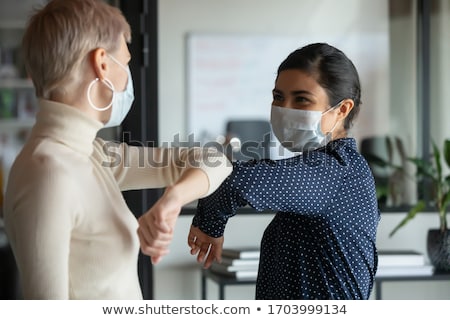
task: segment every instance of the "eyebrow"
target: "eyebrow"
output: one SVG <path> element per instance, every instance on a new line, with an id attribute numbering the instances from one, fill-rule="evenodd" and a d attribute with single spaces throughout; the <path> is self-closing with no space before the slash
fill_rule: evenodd
<path id="1" fill-rule="evenodd" d="M 310 92 L 306 90 L 298 90 L 296 91 L 291 91 L 290 94 L 293 95 L 297 95 L 304 94 L 312 96 L 314 95 Z M 281 90 L 277 89 L 273 89 L 272 92 L 275 93 L 284 93 Z"/>

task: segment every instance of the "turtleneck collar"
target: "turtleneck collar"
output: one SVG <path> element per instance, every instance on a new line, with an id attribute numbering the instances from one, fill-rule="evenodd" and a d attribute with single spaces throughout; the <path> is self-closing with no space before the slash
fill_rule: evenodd
<path id="1" fill-rule="evenodd" d="M 45 137 L 50 138 L 68 146 L 76 151 L 90 155 L 93 150 L 93 143 L 99 130 L 103 127 L 103 123 L 92 118 L 76 108 L 65 104 L 43 99 L 39 99 L 39 110 L 36 116 L 36 123 L 33 128 L 31 134 L 31 138 Z"/>

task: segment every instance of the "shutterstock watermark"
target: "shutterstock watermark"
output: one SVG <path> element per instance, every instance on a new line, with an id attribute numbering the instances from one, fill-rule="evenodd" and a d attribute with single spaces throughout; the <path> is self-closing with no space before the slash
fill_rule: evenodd
<path id="1" fill-rule="evenodd" d="M 108 159 L 107 161 L 103 161 L 102 165 L 106 167 L 137 167 L 142 168 L 146 167 L 161 168 L 174 165 L 178 167 L 216 167 L 224 164 L 224 155 L 229 161 L 243 160 L 282 159 L 288 157 L 292 157 L 301 153 L 291 153 L 287 148 L 290 144 L 285 141 L 282 145 L 272 140 L 270 132 L 266 134 L 261 141 L 251 140 L 243 140 L 233 137 L 216 141 L 209 141 L 203 142 L 196 140 L 194 134 L 189 134 L 186 140 L 182 140 L 179 133 L 174 135 L 173 141 L 169 142 L 163 142 L 158 146 L 153 140 L 145 142 L 131 139 L 131 132 L 124 132 L 122 136 L 122 141 L 107 141 L 103 146 L 103 150 Z M 316 143 L 305 144 L 302 154 L 306 156 L 307 151 L 315 149 L 320 146 Z"/>

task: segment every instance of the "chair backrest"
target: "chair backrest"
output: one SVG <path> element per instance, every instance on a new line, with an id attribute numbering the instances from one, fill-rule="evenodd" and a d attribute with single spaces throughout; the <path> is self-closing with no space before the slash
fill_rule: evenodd
<path id="1" fill-rule="evenodd" d="M 263 120 L 232 120 L 227 122 L 226 129 L 227 145 L 226 152 L 228 157 L 233 160 L 245 160 L 270 158 L 270 151 L 269 149 L 271 137 L 271 127 L 270 122 Z"/>

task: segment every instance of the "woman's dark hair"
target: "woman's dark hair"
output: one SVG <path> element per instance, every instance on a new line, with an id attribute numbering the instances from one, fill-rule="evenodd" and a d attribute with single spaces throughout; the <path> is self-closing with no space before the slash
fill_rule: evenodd
<path id="1" fill-rule="evenodd" d="M 352 125 L 354 120 L 359 113 L 361 101 L 361 87 L 358 73 L 353 63 L 343 52 L 336 48 L 325 43 L 315 43 L 303 47 L 292 52 L 280 65 L 278 69 L 278 74 L 284 70 L 295 69 L 302 71 L 315 78 L 319 85 L 326 90 L 331 107 L 337 104 L 342 100 L 350 98 L 354 101 L 354 106 L 344 121 L 344 127 L 347 131 Z"/>

